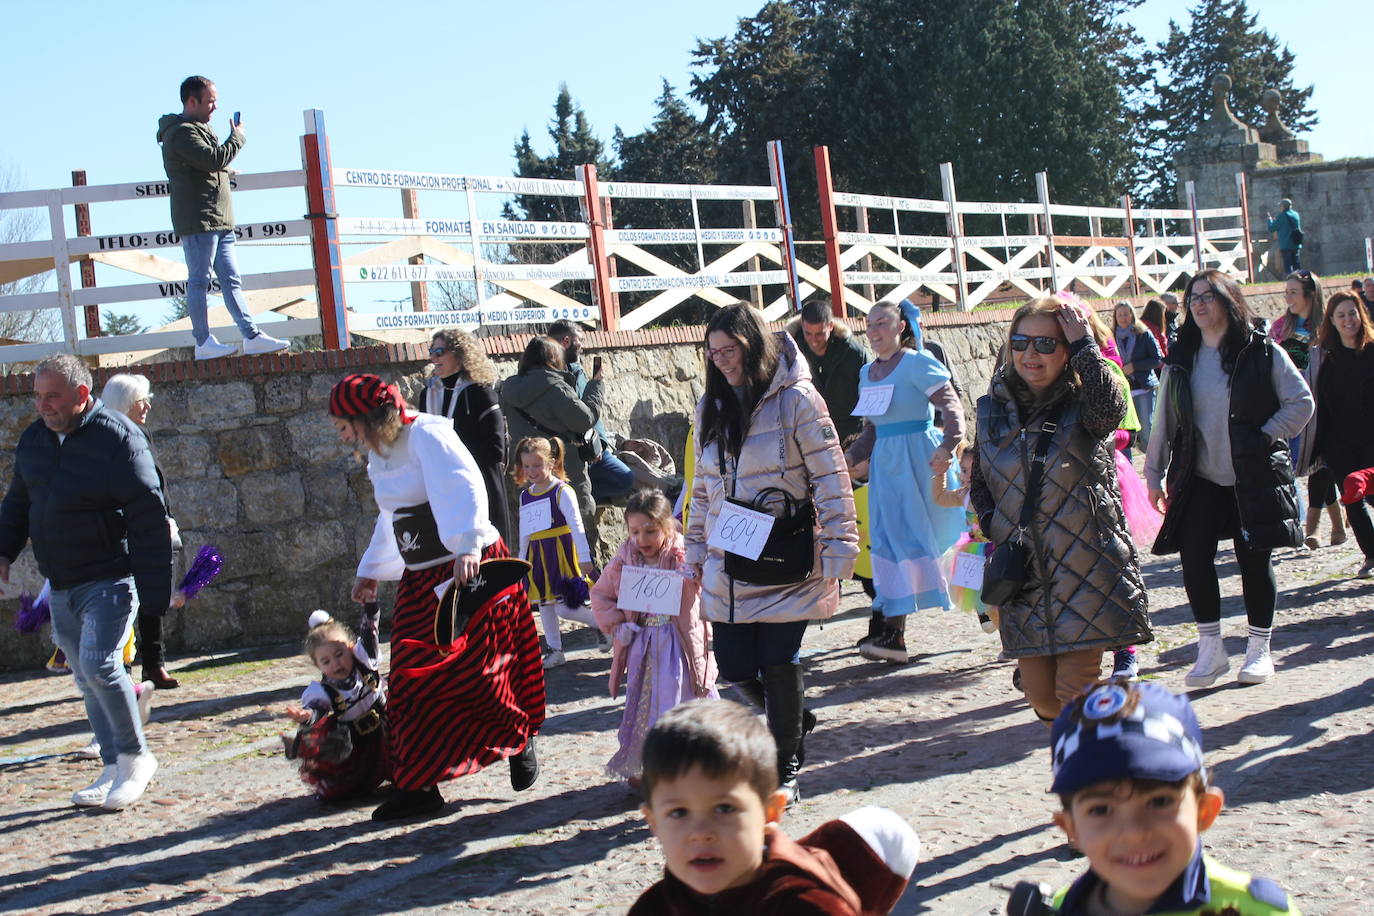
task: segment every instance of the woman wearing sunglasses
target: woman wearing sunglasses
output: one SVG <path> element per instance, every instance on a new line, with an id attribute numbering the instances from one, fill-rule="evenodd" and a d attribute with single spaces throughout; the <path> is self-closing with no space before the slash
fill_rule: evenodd
<path id="1" fill-rule="evenodd" d="M 504 483 L 508 439 L 507 424 L 493 388 L 497 379 L 496 367 L 473 334 L 457 329 L 441 329 L 433 335 L 429 351 L 434 370 L 421 393 L 418 407 L 422 412 L 447 416 L 463 444 L 470 452 L 482 475 L 487 492 L 490 521 L 506 542 L 513 543 L 508 500 Z"/>
<path id="2" fill-rule="evenodd" d="M 1008 360 L 994 375 L 987 394 L 978 401 L 977 441 L 970 495 L 981 526 L 999 550 L 1019 541 L 1029 558 L 1024 582 L 1016 596 L 1001 605 L 1000 632 L 1006 654 L 1018 662 L 1022 687 L 1036 715 L 1048 724 L 1082 688 L 1100 678 L 1104 650 L 1152 641 L 1144 585 L 1122 508 L 1114 460 L 1115 434 L 1127 411 L 1126 393 L 1107 366 L 1081 310 L 1058 297 L 1044 297 L 1020 307 L 1012 318 L 1007 346 Z M 1046 449 L 1040 483 L 1033 487 L 1030 469 L 1041 448 Z M 1026 527 L 1021 526 L 1028 490 L 1037 490 Z"/>
<path id="3" fill-rule="evenodd" d="M 831 618 L 839 609 L 839 580 L 851 577 L 859 545 L 851 483 L 835 426 L 794 339 L 788 333 L 770 331 L 760 314 L 744 302 L 720 308 L 706 327 L 705 391 L 696 409 L 695 467 L 690 516 L 685 534 L 687 567 L 701 579 L 701 613 L 713 623 L 714 652 L 721 675 L 764 710 L 777 747 L 779 784 L 792 803 L 798 797 L 797 774 L 804 757 L 803 739 L 817 721 L 804 707 L 804 680 L 798 652 L 809 621 Z M 742 529 L 730 503 L 751 503 L 768 488 L 779 488 L 804 505 L 814 505 L 813 562 L 805 577 L 783 584 L 761 584 L 727 573 L 728 531 Z M 778 494 L 772 493 L 763 509 L 778 516 Z"/>
<path id="4" fill-rule="evenodd" d="M 1191 687 L 1210 686 L 1231 667 L 1220 634 L 1220 596 L 1216 557 L 1219 540 L 1230 537 L 1234 543 L 1249 627 L 1246 660 L 1236 679 L 1247 684 L 1263 683 L 1274 675 L 1269 645 L 1277 592 L 1271 557 L 1272 549 L 1303 544 L 1288 441 L 1302 431 L 1314 411 L 1313 395 L 1284 348 L 1251 327 L 1251 314 L 1238 283 L 1219 271 L 1206 269 L 1190 280 L 1185 301 L 1186 318 L 1165 362 L 1156 430 L 1146 453 L 1146 478 L 1152 502 L 1166 513 L 1154 550 L 1157 555 L 1179 552 L 1186 591 L 1199 630 L 1198 657 L 1184 682 Z"/>

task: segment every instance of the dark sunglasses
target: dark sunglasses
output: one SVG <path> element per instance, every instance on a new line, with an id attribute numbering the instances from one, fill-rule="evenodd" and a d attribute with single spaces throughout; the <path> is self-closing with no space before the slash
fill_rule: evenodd
<path id="1" fill-rule="evenodd" d="M 1010 338 L 1010 348 L 1018 352 L 1025 351 L 1033 342 L 1036 352 L 1043 354 L 1054 353 L 1061 342 L 1055 337 L 1043 336 L 1030 336 L 1019 334 L 1013 334 Z"/>
<path id="2" fill-rule="evenodd" d="M 440 346 L 429 348 L 428 352 L 431 357 L 439 357 L 449 352 L 449 348 Z"/>

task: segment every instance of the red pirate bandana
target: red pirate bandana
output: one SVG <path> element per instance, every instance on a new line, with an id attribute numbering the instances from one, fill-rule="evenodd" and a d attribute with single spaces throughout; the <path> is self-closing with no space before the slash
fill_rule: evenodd
<path id="1" fill-rule="evenodd" d="M 396 407 L 402 423 L 409 424 L 415 420 L 415 415 L 407 413 L 406 404 L 397 387 L 386 383 L 374 374 L 350 374 L 337 383 L 331 391 L 329 409 L 331 415 L 343 418 L 362 416 L 379 407 L 390 404 Z"/>

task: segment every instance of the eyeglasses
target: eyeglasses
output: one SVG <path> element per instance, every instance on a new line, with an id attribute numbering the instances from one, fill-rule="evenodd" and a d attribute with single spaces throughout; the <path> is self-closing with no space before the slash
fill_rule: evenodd
<path id="1" fill-rule="evenodd" d="M 444 355 L 451 351 L 446 347 L 439 346 L 429 348 L 428 352 L 431 358 L 436 358 Z"/>
<path id="2" fill-rule="evenodd" d="M 1200 294 L 1190 295 L 1189 300 L 1189 305 L 1196 303 L 1200 303 L 1206 305 L 1211 305 L 1220 300 L 1215 291 L 1210 290 Z"/>
<path id="3" fill-rule="evenodd" d="M 718 358 L 730 359 L 736 356 L 741 348 L 737 345 L 730 345 L 720 348 L 706 348 L 705 351 L 707 358 L 714 360 Z"/>
<path id="4" fill-rule="evenodd" d="M 1030 336 L 1019 334 L 1013 334 L 1010 338 L 1010 346 L 1012 350 L 1019 352 L 1024 351 L 1033 344 L 1036 352 L 1043 354 L 1049 354 L 1055 352 L 1060 343 L 1058 338 L 1046 336 Z"/>

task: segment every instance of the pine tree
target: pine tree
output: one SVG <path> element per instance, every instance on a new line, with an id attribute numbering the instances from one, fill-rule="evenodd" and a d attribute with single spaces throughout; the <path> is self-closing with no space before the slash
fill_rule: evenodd
<path id="1" fill-rule="evenodd" d="M 583 111 L 574 101 L 566 84 L 560 84 L 547 134 L 554 143 L 554 152 L 542 156 L 534 150 L 528 131 L 523 132 L 514 149 L 517 177 L 570 180 L 576 179 L 575 167 L 584 164 L 595 164 L 601 179 L 613 177 L 613 168 L 606 156 L 603 142 L 595 136 Z M 517 195 L 512 203 L 505 206 L 503 213 L 509 219 L 572 221 L 582 219 L 577 198 L 536 195 Z"/>
<path id="2" fill-rule="evenodd" d="M 1172 160 L 1196 125 L 1207 118 L 1213 107 L 1211 81 L 1219 73 L 1227 73 L 1233 81 L 1230 99 L 1231 109 L 1241 121 L 1259 128 L 1268 117 L 1260 105 L 1261 94 L 1271 87 L 1283 94 L 1278 116 L 1295 132 L 1307 131 L 1318 123 L 1317 112 L 1311 107 L 1312 85 L 1299 89 L 1293 83 L 1294 54 L 1276 36 L 1258 27 L 1258 15 L 1250 12 L 1245 0 L 1203 0 L 1189 11 L 1190 21 L 1184 25 L 1171 21 L 1169 36 L 1146 56 L 1152 70 L 1151 97 L 1143 109 L 1145 150 L 1141 179 L 1142 194 L 1158 205 L 1177 206 L 1177 182 Z"/>
<path id="3" fill-rule="evenodd" d="M 102 333 L 106 336 L 114 336 L 138 334 L 146 330 L 146 326 L 141 323 L 136 316 L 130 313 L 118 313 L 107 311 L 102 314 Z"/>

